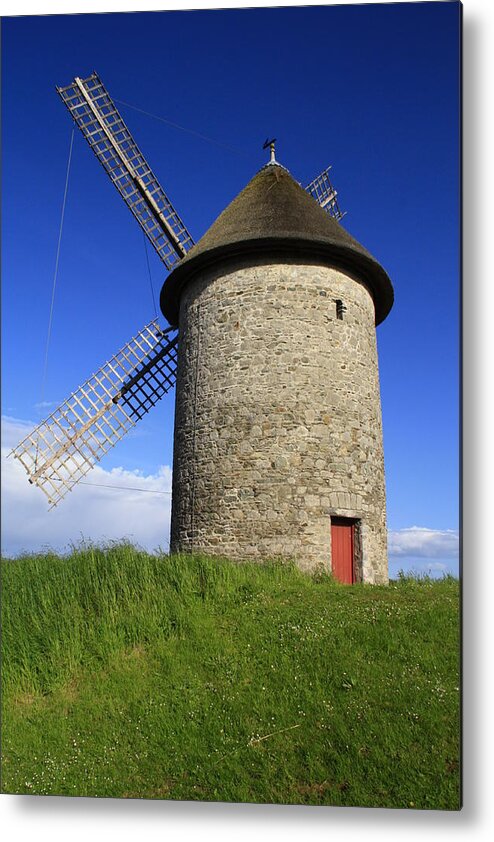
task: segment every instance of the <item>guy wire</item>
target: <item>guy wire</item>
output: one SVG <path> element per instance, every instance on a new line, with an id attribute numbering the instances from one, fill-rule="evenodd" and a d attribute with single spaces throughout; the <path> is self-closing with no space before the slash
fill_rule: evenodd
<path id="1" fill-rule="evenodd" d="M 41 387 L 41 403 L 44 399 L 44 393 L 46 381 L 49 347 L 51 335 L 55 294 L 58 272 L 61 243 L 64 217 L 67 195 L 71 162 L 75 125 L 74 123 L 72 130 L 68 160 L 60 223 L 57 248 L 51 300 L 44 363 Z"/>

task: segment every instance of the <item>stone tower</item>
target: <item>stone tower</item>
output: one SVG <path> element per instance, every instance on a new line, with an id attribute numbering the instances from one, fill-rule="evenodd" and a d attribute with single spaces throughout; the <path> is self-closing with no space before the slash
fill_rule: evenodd
<path id="1" fill-rule="evenodd" d="M 180 329 L 175 421 L 171 538 L 171 551 L 195 551 L 238 559 L 292 558 L 305 571 L 323 566 L 345 581 L 386 582 L 388 577 L 385 496 L 381 413 L 375 328 L 387 315 L 393 303 L 393 290 L 387 274 L 371 255 L 316 203 L 282 166 L 273 161 L 260 170 L 168 277 L 161 292 L 161 308 L 168 321 Z M 347 535 L 352 568 L 346 579 L 339 569 Z"/>

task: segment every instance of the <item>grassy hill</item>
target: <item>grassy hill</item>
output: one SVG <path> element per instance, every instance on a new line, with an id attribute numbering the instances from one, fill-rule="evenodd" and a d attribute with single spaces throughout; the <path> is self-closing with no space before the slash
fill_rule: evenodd
<path id="1" fill-rule="evenodd" d="M 325 576 L 308 577 L 287 564 L 235 564 L 198 557 L 154 557 L 125 545 L 106 548 L 82 547 L 64 558 L 49 554 L 2 562 L 3 663 L 2 792 L 19 793 L 444 809 L 459 809 L 459 588 L 457 580 L 401 579 L 387 587 L 341 586 Z"/>

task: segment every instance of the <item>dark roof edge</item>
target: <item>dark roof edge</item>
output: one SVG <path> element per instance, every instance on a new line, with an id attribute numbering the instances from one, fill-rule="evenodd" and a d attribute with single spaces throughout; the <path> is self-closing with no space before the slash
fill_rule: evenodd
<path id="1" fill-rule="evenodd" d="M 220 261 L 241 257 L 263 256 L 267 253 L 274 256 L 282 255 L 318 259 L 325 264 L 354 272 L 367 288 L 372 296 L 375 307 L 375 322 L 376 326 L 384 320 L 391 309 L 394 299 L 393 287 L 387 273 L 371 255 L 359 252 L 349 246 L 332 244 L 316 239 L 277 236 L 279 237 L 249 239 L 220 245 L 205 251 L 178 264 L 165 281 L 160 294 L 160 307 L 165 317 L 171 325 L 178 325 L 180 297 L 185 286 L 198 272 Z"/>

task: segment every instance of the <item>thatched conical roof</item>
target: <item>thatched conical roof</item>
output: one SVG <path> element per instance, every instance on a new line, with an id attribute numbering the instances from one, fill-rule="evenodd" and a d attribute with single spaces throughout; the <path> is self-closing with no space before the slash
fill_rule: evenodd
<path id="1" fill-rule="evenodd" d="M 199 241 L 168 276 L 162 288 L 160 302 L 162 311 L 171 324 L 177 324 L 181 291 L 190 279 L 200 270 L 228 257 L 261 256 L 289 256 L 298 259 L 312 259 L 347 270 L 358 277 L 368 288 L 374 299 L 377 325 L 385 319 L 393 303 L 393 289 L 387 273 L 365 248 L 358 243 L 341 225 L 329 216 L 307 192 L 296 182 L 285 168 L 277 164 L 269 164 L 261 169 L 222 213 Z"/>

